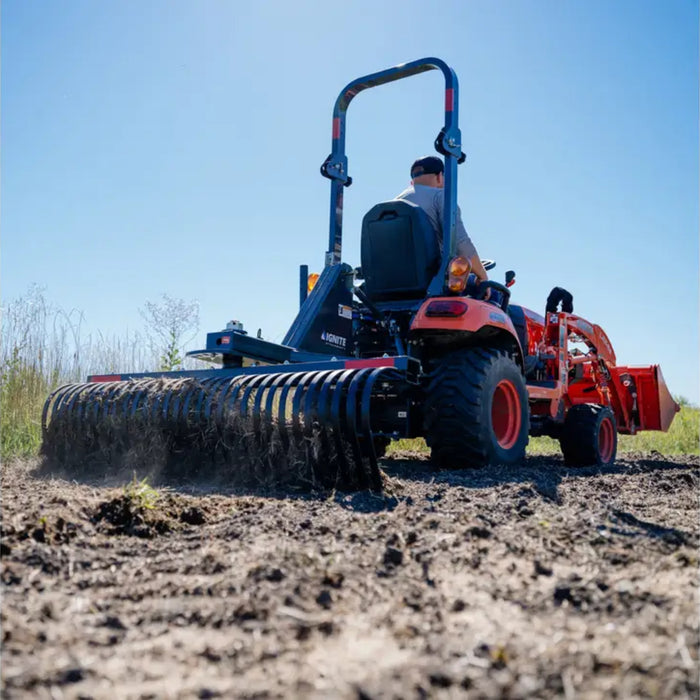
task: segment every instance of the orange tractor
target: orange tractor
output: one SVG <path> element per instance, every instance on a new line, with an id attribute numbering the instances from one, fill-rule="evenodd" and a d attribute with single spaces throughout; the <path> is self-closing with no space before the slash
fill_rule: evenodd
<path id="1" fill-rule="evenodd" d="M 157 443 L 167 465 L 186 461 L 198 471 L 208 462 L 216 469 L 238 464 L 245 452 L 248 470 L 262 480 L 282 467 L 307 482 L 351 488 L 381 488 L 378 461 L 391 439 L 424 436 L 436 465 L 451 467 L 515 464 L 524 458 L 529 435 L 548 435 L 558 439 L 567 465 L 608 465 L 615 461 L 618 433 L 633 434 L 643 430 L 667 430 L 679 408 L 670 395 L 658 366 L 619 367 L 609 339 L 600 327 L 574 314 L 571 294 L 554 287 L 543 315 L 509 302 L 515 273 L 507 272 L 504 282 L 477 283 L 466 260 L 456 256 L 457 167 L 464 159 L 458 122 L 458 82 L 454 71 L 438 58 L 426 58 L 366 76 L 350 82 L 336 99 L 332 129 L 332 151 L 320 169 L 331 182 L 330 230 L 324 270 L 308 292 L 306 265 L 300 269 L 300 311 L 281 344 L 249 336 L 236 321 L 207 336 L 206 347 L 188 354 L 221 366 L 212 369 L 141 374 L 125 373 L 89 377 L 87 382 L 61 387 L 48 398 L 44 410 L 44 455 L 58 462 L 91 460 L 114 467 L 133 457 L 133 445 L 145 435 L 149 445 Z M 443 238 L 441 243 L 422 209 L 409 202 L 397 199 L 376 205 L 364 216 L 361 234 L 361 266 L 355 269 L 341 260 L 343 196 L 351 181 L 345 149 L 345 118 L 350 101 L 361 91 L 430 70 L 440 70 L 445 78 L 445 122 L 434 143 L 445 162 Z"/>

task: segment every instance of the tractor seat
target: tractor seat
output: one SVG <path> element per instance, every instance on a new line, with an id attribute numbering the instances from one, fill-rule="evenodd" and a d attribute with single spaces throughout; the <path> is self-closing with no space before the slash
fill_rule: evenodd
<path id="1" fill-rule="evenodd" d="M 424 211 L 419 206 L 404 200 L 393 200 L 375 205 L 363 218 L 361 236 L 361 266 L 364 279 L 364 290 L 371 301 L 417 299 L 425 296 L 429 285 L 439 268 L 441 256 L 437 235 Z"/>

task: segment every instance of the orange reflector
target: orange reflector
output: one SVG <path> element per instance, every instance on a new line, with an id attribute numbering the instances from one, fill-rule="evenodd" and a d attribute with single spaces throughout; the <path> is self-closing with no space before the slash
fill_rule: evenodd
<path id="1" fill-rule="evenodd" d="M 457 256 L 450 261 L 448 268 L 448 288 L 451 292 L 460 293 L 465 289 L 468 276 L 471 271 L 471 263 L 465 258 L 461 256 Z"/>
<path id="2" fill-rule="evenodd" d="M 465 302 L 457 300 L 437 300 L 429 303 L 429 304 L 426 310 L 426 316 L 435 317 L 435 316 L 444 317 L 458 317 L 464 315 L 469 308 Z"/>
<path id="3" fill-rule="evenodd" d="M 312 273 L 308 275 L 307 282 L 307 290 L 309 294 L 312 291 L 317 282 L 319 278 L 319 273 Z"/>
<path id="4" fill-rule="evenodd" d="M 467 259 L 461 256 L 457 256 L 450 261 L 449 268 L 449 274 L 452 276 L 466 276 L 471 270 L 471 264 Z"/>
<path id="5" fill-rule="evenodd" d="M 452 292 L 459 293 L 465 290 L 466 284 L 466 276 L 460 277 L 455 277 L 450 274 L 448 281 L 448 289 Z"/>

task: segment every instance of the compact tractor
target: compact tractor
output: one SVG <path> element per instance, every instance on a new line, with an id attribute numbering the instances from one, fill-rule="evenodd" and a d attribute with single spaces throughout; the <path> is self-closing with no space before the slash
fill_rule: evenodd
<path id="1" fill-rule="evenodd" d="M 548 435 L 559 440 L 566 465 L 610 465 L 615 461 L 618 433 L 633 435 L 642 430 L 668 430 L 677 409 L 657 365 L 638 367 L 618 366 L 611 343 L 601 327 L 573 314 L 572 296 L 556 286 L 548 298 L 544 316 L 509 301 L 515 273 L 507 272 L 503 284 L 493 280 L 477 283 L 467 260 L 456 255 L 457 170 L 464 159 L 458 122 L 458 80 L 453 70 L 439 58 L 425 58 L 355 79 L 340 92 L 333 110 L 332 151 L 320 169 L 331 185 L 329 242 L 322 274 L 309 276 L 307 266 L 300 266 L 300 311 L 280 345 L 247 334 L 236 321 L 208 335 L 205 348 L 187 354 L 219 366 L 205 370 L 90 376 L 87 382 L 62 386 L 47 399 L 43 414 L 44 455 L 60 462 L 90 459 L 110 463 L 128 458 L 137 442 L 160 445 L 162 458 L 173 463 L 187 459 L 194 470 L 207 463 L 235 465 L 244 453 L 250 470 L 263 481 L 283 464 L 310 483 L 351 488 L 382 488 L 378 463 L 391 439 L 424 437 L 436 466 L 457 468 L 522 462 L 529 436 Z M 441 70 L 445 80 L 444 124 L 434 143 L 445 164 L 443 239 L 441 243 L 423 210 L 408 201 L 395 200 L 378 203 L 362 219 L 360 268 L 341 261 L 344 190 L 352 184 L 345 150 L 346 110 L 361 91 L 432 70 Z"/>

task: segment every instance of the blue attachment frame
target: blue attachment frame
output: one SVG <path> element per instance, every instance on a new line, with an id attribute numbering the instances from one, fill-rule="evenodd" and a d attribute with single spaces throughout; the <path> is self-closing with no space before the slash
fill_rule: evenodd
<path id="1" fill-rule="evenodd" d="M 243 368 L 229 368 L 194 370 L 167 371 L 140 373 L 118 373 L 107 375 L 90 375 L 87 379 L 88 383 L 95 382 L 99 383 L 114 382 L 145 378 L 196 378 L 201 380 L 220 377 L 231 378 L 243 375 L 289 374 L 325 370 L 356 370 L 366 368 L 389 368 L 405 372 L 408 379 L 413 382 L 417 381 L 420 367 L 418 360 L 409 356 L 404 355 L 381 358 L 372 358 L 364 359 L 344 358 L 280 364 L 251 366 Z"/>
<path id="2" fill-rule="evenodd" d="M 458 109 L 459 95 L 458 80 L 454 71 L 443 60 L 433 57 L 427 57 L 358 78 L 344 87 L 336 100 L 333 112 L 332 151 L 321 167 L 321 174 L 331 180 L 329 244 L 325 262 L 326 266 L 340 263 L 342 242 L 343 188 L 352 185 L 352 179 L 348 173 L 348 161 L 345 151 L 345 125 L 347 108 L 354 97 L 364 90 L 432 70 L 441 70 L 445 79 L 445 123 L 435 141 L 435 149 L 445 157 L 445 203 L 443 215 L 443 258 L 440 269 L 429 288 L 428 295 L 442 295 L 447 267 L 456 250 L 456 237 L 455 232 L 457 208 L 457 165 L 466 159 L 461 149 L 461 133 L 458 126 Z"/>
<path id="3" fill-rule="evenodd" d="M 302 307 L 308 295 L 308 278 L 309 274 L 308 269 L 308 265 L 300 265 L 299 296 L 300 301 L 299 302 L 300 308 Z"/>

